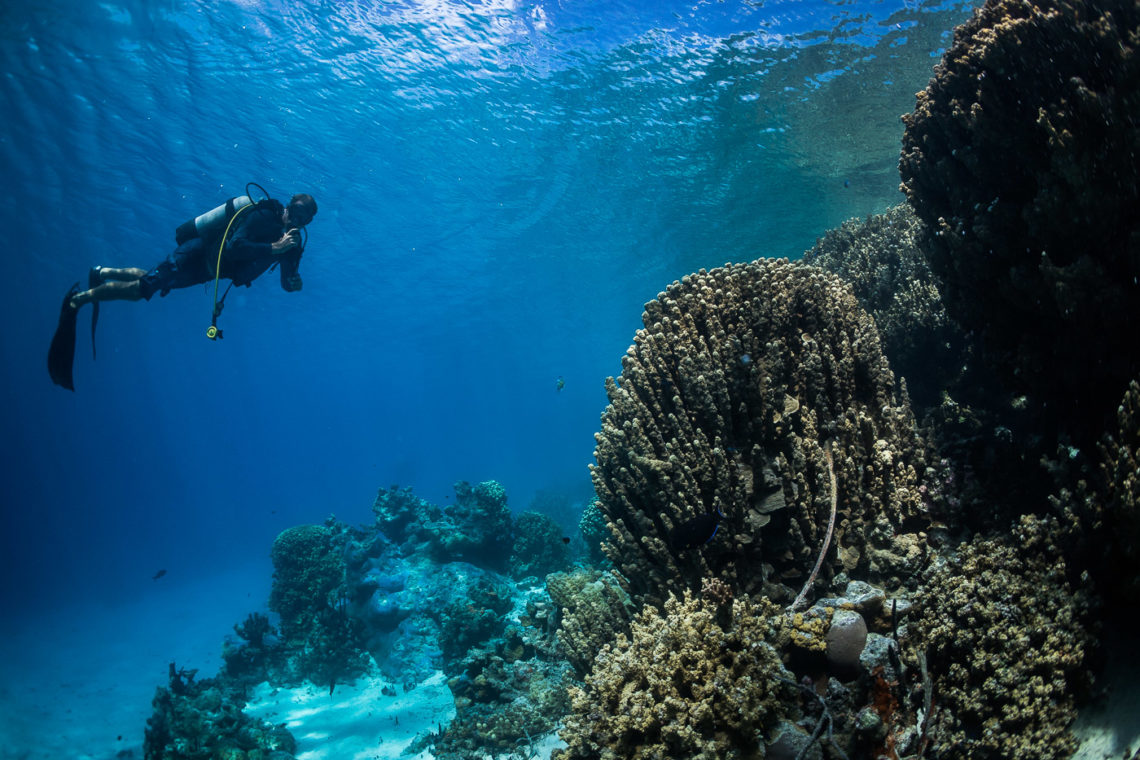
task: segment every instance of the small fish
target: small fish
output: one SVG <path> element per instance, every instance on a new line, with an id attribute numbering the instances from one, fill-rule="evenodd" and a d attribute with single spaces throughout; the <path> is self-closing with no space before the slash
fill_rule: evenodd
<path id="1" fill-rule="evenodd" d="M 569 544 L 571 541 L 570 537 L 566 536 L 563 536 L 561 540 L 565 544 Z"/>
<path id="2" fill-rule="evenodd" d="M 556 392 L 560 392 L 563 388 L 565 384 L 565 382 L 562 376 L 559 376 L 556 381 Z"/>
<path id="3" fill-rule="evenodd" d="M 719 528 L 719 522 L 724 516 L 719 510 L 696 516 L 686 521 L 674 529 L 671 535 L 671 543 L 674 548 L 680 550 L 692 549 L 709 543 L 715 536 Z"/>
<path id="4" fill-rule="evenodd" d="M 161 578 L 167 574 L 167 569 L 159 569 L 152 578 L 152 580 L 157 580 Z"/>

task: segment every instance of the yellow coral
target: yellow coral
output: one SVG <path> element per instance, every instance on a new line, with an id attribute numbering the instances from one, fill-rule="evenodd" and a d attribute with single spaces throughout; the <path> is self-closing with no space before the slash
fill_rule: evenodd
<path id="1" fill-rule="evenodd" d="M 683 599 L 669 597 L 662 611 L 649 606 L 635 618 L 628 637 L 620 636 L 599 654 L 583 689 L 571 689 L 572 713 L 567 717 L 562 735 L 568 746 L 553 757 L 569 760 L 592 758 L 688 758 L 692 760 L 739 760 L 763 757 L 763 733 L 781 718 L 790 700 L 789 677 L 768 639 L 774 627 L 769 619 L 783 612 L 767 601 L 755 604 L 739 599 L 722 608 L 686 593 Z"/>

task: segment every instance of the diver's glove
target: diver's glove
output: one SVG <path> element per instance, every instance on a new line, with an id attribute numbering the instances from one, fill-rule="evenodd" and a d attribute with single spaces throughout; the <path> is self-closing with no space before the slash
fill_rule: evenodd
<path id="1" fill-rule="evenodd" d="M 286 288 L 288 292 L 294 292 L 302 290 L 303 283 L 302 278 L 298 275 L 294 275 L 286 278 Z"/>

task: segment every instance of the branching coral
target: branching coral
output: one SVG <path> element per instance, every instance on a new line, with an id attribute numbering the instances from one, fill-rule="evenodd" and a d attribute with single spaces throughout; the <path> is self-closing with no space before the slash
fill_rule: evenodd
<path id="1" fill-rule="evenodd" d="M 600 653 L 584 688 L 571 688 L 572 710 L 562 733 L 568 749 L 554 755 L 562 760 L 637 758 L 687 758 L 691 760 L 729 760 L 764 757 L 765 734 L 784 716 L 788 704 L 794 702 L 794 684 L 768 640 L 772 637 L 769 616 L 781 617 L 778 609 L 766 602 L 759 606 L 738 599 L 732 603 L 727 622 L 720 624 L 717 606 L 687 593 L 683 600 L 670 596 L 662 612 L 651 606 L 642 611 L 633 622 L 629 637 L 623 635 Z"/>
<path id="2" fill-rule="evenodd" d="M 1132 0 L 989 0 L 972 19 L 956 30 L 954 40 L 906 123 L 900 167 L 906 197 L 930 229 L 929 259 L 948 310 L 965 328 L 982 334 L 989 359 L 1013 387 L 1030 394 L 1041 416 L 1062 430 L 1095 441 L 1111 405 L 1140 369 L 1140 344 L 1116 337 L 1140 330 L 1135 278 L 1140 274 L 1140 183 L 1140 130 L 1135 129 L 1140 106 L 1140 7 Z"/>
<path id="3" fill-rule="evenodd" d="M 828 581 L 839 567 L 897 581 L 918 567 L 904 552 L 871 554 L 877 539 L 887 548 L 918 531 L 926 520 L 919 491 L 925 458 L 907 403 L 899 398 L 873 322 L 839 278 L 813 267 L 780 260 L 762 260 L 688 275 L 646 306 L 643 323 L 624 359 L 621 378 L 606 382 L 610 400 L 598 435 L 593 480 L 612 534 L 604 550 L 637 594 L 659 599 L 669 590 L 696 588 L 702 577 L 719 577 L 744 594 L 760 592 L 789 601 L 807 576 L 822 547 L 829 519 L 831 494 L 823 447 L 829 441 L 834 453 L 839 497 L 836 543 L 838 558 L 825 562 L 820 577 Z M 722 515 L 715 540 L 695 550 L 677 549 L 670 540 L 678 527 L 701 515 Z M 876 523 L 883 528 L 874 538 L 869 529 Z"/>
<path id="4" fill-rule="evenodd" d="M 1075 746 L 1068 729 L 1075 716 L 1075 696 L 1088 685 L 1086 653 L 1092 642 L 1082 623 L 1089 607 L 1086 593 L 1071 588 L 1066 578 L 1066 565 L 1055 542 L 1058 533 L 1055 521 L 1024 516 L 1009 538 L 981 539 L 962 546 L 955 557 L 932 568 L 921 591 L 908 648 L 920 654 L 925 651 L 933 677 L 936 712 L 930 758 L 1007 758 L 1011 760 L 1068 757 Z"/>

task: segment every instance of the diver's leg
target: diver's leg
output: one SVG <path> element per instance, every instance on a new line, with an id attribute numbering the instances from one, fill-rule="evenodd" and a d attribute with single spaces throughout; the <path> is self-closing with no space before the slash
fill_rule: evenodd
<path id="1" fill-rule="evenodd" d="M 108 281 L 122 281 L 127 282 L 137 280 L 146 275 L 146 270 L 139 268 L 132 267 L 118 268 L 101 266 L 92 268 L 92 272 L 98 279 L 99 283 L 104 283 Z"/>
<path id="2" fill-rule="evenodd" d="M 139 280 L 135 279 L 128 282 L 108 282 L 91 289 L 77 293 L 72 297 L 70 303 L 76 309 L 86 303 L 116 300 L 137 301 L 142 299 Z"/>

